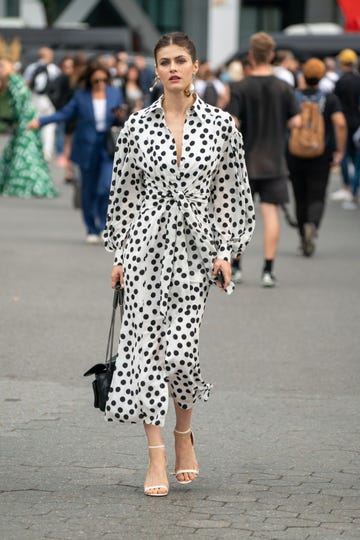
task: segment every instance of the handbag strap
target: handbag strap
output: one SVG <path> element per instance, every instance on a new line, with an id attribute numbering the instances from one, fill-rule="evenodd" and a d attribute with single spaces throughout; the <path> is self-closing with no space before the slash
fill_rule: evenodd
<path id="1" fill-rule="evenodd" d="M 123 314 L 123 306 L 124 292 L 122 288 L 120 287 L 120 283 L 117 283 L 115 287 L 113 299 L 113 304 L 111 320 L 107 344 L 105 364 L 110 365 L 113 354 L 113 348 L 115 325 L 116 312 L 118 305 L 120 308 L 120 325 L 121 325 Z"/>

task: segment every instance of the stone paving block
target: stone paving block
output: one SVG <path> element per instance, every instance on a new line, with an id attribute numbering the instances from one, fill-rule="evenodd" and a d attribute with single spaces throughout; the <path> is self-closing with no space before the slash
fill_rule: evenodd
<path id="1" fill-rule="evenodd" d="M 234 495 L 227 493 L 224 491 L 220 493 L 217 492 L 212 494 L 209 494 L 207 499 L 210 501 L 215 501 L 225 503 L 242 503 L 250 501 L 256 501 L 258 497 L 254 496 L 250 496 Z"/>
<path id="2" fill-rule="evenodd" d="M 315 540 L 313 539 L 322 540 L 342 540 L 342 535 L 340 538 L 338 533 L 334 534 L 330 532 L 326 532 L 326 536 L 324 536 L 324 532 L 322 531 L 319 532 L 317 529 L 308 529 L 304 530 L 303 528 L 291 528 L 284 531 L 277 531 L 270 534 L 268 533 L 256 532 L 252 538 L 264 540 Z"/>
<path id="3" fill-rule="evenodd" d="M 250 529 L 246 528 L 246 527 L 243 522 L 239 521 L 235 521 L 237 522 L 232 523 L 231 527 L 234 529 L 249 530 L 253 531 L 255 533 L 261 531 L 272 532 L 281 531 L 285 530 L 285 525 L 283 524 L 275 524 L 260 522 L 255 525 Z"/>
<path id="4" fill-rule="evenodd" d="M 193 513 L 204 514 L 223 516 L 223 517 L 230 516 L 234 514 L 238 514 L 241 510 L 240 510 L 238 505 L 234 505 L 230 506 L 226 504 L 226 505 L 218 507 L 213 507 L 209 505 L 203 508 L 193 507 L 188 509 L 192 518 Z"/>
<path id="5" fill-rule="evenodd" d="M 203 519 L 195 519 L 190 518 L 182 520 L 176 523 L 177 526 L 182 527 L 196 529 L 213 529 L 226 528 L 230 526 L 230 521 L 221 520 Z"/>
<path id="6" fill-rule="evenodd" d="M 359 529 L 357 525 L 353 523 L 348 523 L 328 522 L 322 522 L 320 525 L 320 529 L 326 529 L 335 531 L 339 531 L 339 533 L 342 533 L 343 531 L 354 532 Z"/>
<path id="7" fill-rule="evenodd" d="M 322 488 L 321 490 L 321 494 L 323 495 L 330 496 L 343 497 L 341 498 L 352 497 L 357 498 L 360 503 L 360 489 L 346 488 L 348 489 L 344 488 L 343 489 L 334 487 L 335 488 Z"/>
<path id="8" fill-rule="evenodd" d="M 308 519 L 310 520 L 315 519 L 321 523 L 352 523 L 352 518 L 336 513 L 331 512 L 322 514 L 318 512 L 314 512 L 312 508 L 312 511 L 308 510 L 303 511 L 298 515 L 303 519 Z"/>
<path id="9" fill-rule="evenodd" d="M 352 533 L 345 532 L 341 534 L 338 533 L 340 532 L 334 532 L 327 530 L 326 532 L 323 530 L 319 529 L 318 531 L 312 531 L 310 537 L 309 535 L 309 540 L 358 540 L 359 537 L 358 534 L 353 535 Z M 283 540 L 287 540 L 285 536 Z"/>
<path id="10" fill-rule="evenodd" d="M 314 500 L 317 496 L 321 496 L 322 494 L 322 490 L 321 486 L 315 487 L 301 486 L 300 486 L 293 488 L 289 489 L 283 488 L 278 488 L 274 487 L 273 490 L 276 493 L 282 494 L 286 494 L 286 492 L 289 496 L 298 495 L 307 495 L 312 496 Z"/>
<path id="11" fill-rule="evenodd" d="M 241 540 L 253 537 L 253 532 L 244 530 L 238 531 L 240 530 L 221 529 L 221 531 L 216 531 L 212 529 L 197 529 L 191 537 L 198 540 L 221 540 L 225 539 L 230 540 Z M 185 535 L 183 535 L 182 540 L 190 537 Z"/>
<path id="12" fill-rule="evenodd" d="M 256 500 L 260 503 L 269 503 L 273 506 L 276 507 L 280 505 L 286 504 L 286 502 L 290 500 L 291 493 L 281 493 L 283 494 L 276 493 L 271 490 L 265 493 L 258 494 L 258 495 Z"/>
<path id="13" fill-rule="evenodd" d="M 302 529 L 297 531 L 291 530 L 291 534 L 289 531 L 255 531 L 252 538 L 259 540 L 307 540 L 308 536 L 304 536 L 304 532 Z"/>
<path id="14" fill-rule="evenodd" d="M 300 517 L 295 519 L 287 518 L 282 516 L 280 517 L 270 517 L 265 519 L 265 524 L 271 524 L 276 525 L 280 523 L 284 524 L 286 528 L 294 528 L 305 527 L 303 528 L 312 527 L 316 527 L 320 526 L 320 521 L 313 519 L 304 519 Z"/>
<path id="15" fill-rule="evenodd" d="M 270 509 L 262 510 L 256 510 L 255 507 L 251 507 L 246 511 L 246 515 L 257 517 L 261 518 L 262 516 L 265 521 L 266 518 L 277 517 L 281 517 L 285 520 L 290 519 L 295 519 L 299 517 L 299 513 L 295 512 L 292 512 L 282 511 L 278 509 L 274 509 L 268 510 Z"/>
<path id="16" fill-rule="evenodd" d="M 342 499 L 336 504 L 336 508 L 341 509 L 342 509 L 352 510 L 359 514 L 360 510 L 360 498 L 358 497 L 349 497 L 345 496 L 340 498 Z"/>

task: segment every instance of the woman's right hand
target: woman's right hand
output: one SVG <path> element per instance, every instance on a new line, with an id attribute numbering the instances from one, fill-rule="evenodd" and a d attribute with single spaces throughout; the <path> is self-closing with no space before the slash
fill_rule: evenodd
<path id="1" fill-rule="evenodd" d="M 123 266 L 121 265 L 117 265 L 113 267 L 111 275 L 111 285 L 113 289 L 114 289 L 117 283 L 120 282 L 120 285 L 122 289 L 124 287 L 124 283 Z"/>
<path id="2" fill-rule="evenodd" d="M 27 127 L 28 130 L 33 129 L 39 129 L 40 125 L 39 120 L 36 118 L 35 118 L 28 122 Z"/>

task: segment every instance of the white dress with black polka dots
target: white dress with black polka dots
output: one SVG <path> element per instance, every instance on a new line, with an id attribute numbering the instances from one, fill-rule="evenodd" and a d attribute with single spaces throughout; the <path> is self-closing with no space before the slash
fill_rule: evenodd
<path id="1" fill-rule="evenodd" d="M 199 331 L 211 279 L 213 263 L 216 257 L 230 260 L 231 253 L 241 253 L 251 238 L 255 224 L 253 203 L 249 187 L 242 145 L 242 138 L 229 114 L 208 105 L 198 97 L 190 108 L 184 124 L 181 161 L 178 166 L 175 141 L 165 122 L 161 98 L 149 107 L 131 115 L 121 132 L 116 151 L 106 230 L 104 236 L 106 250 L 115 251 L 114 264 L 123 264 L 125 284 L 125 305 L 116 365 L 105 413 L 107 421 L 143 422 L 163 426 L 170 396 L 184 409 L 192 407 L 198 398 L 207 399 L 212 385 L 205 382 L 201 375 L 198 354 Z"/>

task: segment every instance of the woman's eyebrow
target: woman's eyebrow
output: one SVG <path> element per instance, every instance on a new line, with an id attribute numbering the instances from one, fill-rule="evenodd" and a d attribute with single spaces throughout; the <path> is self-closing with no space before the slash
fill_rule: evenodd
<path id="1" fill-rule="evenodd" d="M 176 60 L 182 58 L 186 58 L 186 56 L 184 55 L 179 55 L 174 58 Z M 164 60 L 169 60 L 172 58 L 165 57 L 161 57 L 159 60 L 159 61 Z"/>

